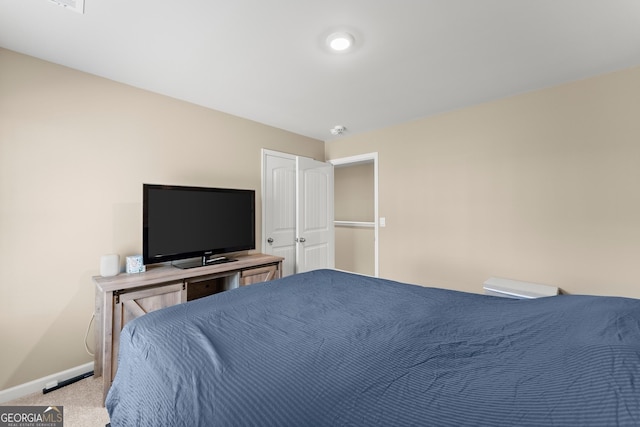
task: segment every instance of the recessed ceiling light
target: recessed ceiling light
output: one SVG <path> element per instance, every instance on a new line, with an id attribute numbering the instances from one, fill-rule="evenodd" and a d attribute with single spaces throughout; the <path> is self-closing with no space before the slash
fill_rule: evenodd
<path id="1" fill-rule="evenodd" d="M 351 48 L 354 42 L 354 38 L 351 34 L 344 32 L 337 32 L 331 34 L 327 39 L 327 43 L 329 47 L 333 50 L 337 52 L 342 52 L 346 51 Z"/>

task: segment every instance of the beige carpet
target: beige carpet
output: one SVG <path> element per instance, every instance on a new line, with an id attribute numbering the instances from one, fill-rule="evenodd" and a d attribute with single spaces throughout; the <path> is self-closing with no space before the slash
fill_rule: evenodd
<path id="1" fill-rule="evenodd" d="M 46 394 L 40 392 L 1 404 L 3 406 L 63 406 L 64 422 L 64 427 L 103 427 L 110 421 L 106 410 L 102 405 L 102 378 L 90 377 Z"/>

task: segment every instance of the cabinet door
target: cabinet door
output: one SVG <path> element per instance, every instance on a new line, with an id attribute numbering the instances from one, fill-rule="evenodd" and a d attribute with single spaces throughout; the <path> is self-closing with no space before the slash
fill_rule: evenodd
<path id="1" fill-rule="evenodd" d="M 128 322 L 145 314 L 162 308 L 172 306 L 186 301 L 186 292 L 184 282 L 178 281 L 140 290 L 120 293 L 114 296 L 114 314 L 113 318 L 112 363 L 111 375 L 113 380 L 116 372 L 120 337 L 120 332 Z"/>
<path id="2" fill-rule="evenodd" d="M 243 270 L 241 273 L 240 286 L 250 285 L 251 284 L 264 282 L 280 278 L 281 274 L 281 269 L 280 264 L 275 264 L 262 267 Z"/>

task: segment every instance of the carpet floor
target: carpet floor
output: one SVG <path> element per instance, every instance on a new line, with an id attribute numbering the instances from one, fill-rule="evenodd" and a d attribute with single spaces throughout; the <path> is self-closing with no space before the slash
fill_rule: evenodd
<path id="1" fill-rule="evenodd" d="M 102 378 L 90 377 L 46 394 L 41 392 L 30 395 L 8 402 L 0 404 L 2 406 L 63 406 L 64 424 L 65 427 L 104 427 L 109 421 L 109 417 L 106 410 L 103 406 L 102 395 Z"/>

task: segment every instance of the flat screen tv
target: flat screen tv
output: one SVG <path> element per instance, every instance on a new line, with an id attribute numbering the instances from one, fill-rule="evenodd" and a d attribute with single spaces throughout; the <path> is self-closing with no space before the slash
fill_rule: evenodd
<path id="1" fill-rule="evenodd" d="M 181 260 L 188 260 L 173 264 L 178 267 L 187 268 L 234 260 L 217 255 L 255 249 L 255 190 L 147 184 L 143 184 L 143 258 L 145 264 L 150 264 Z"/>

